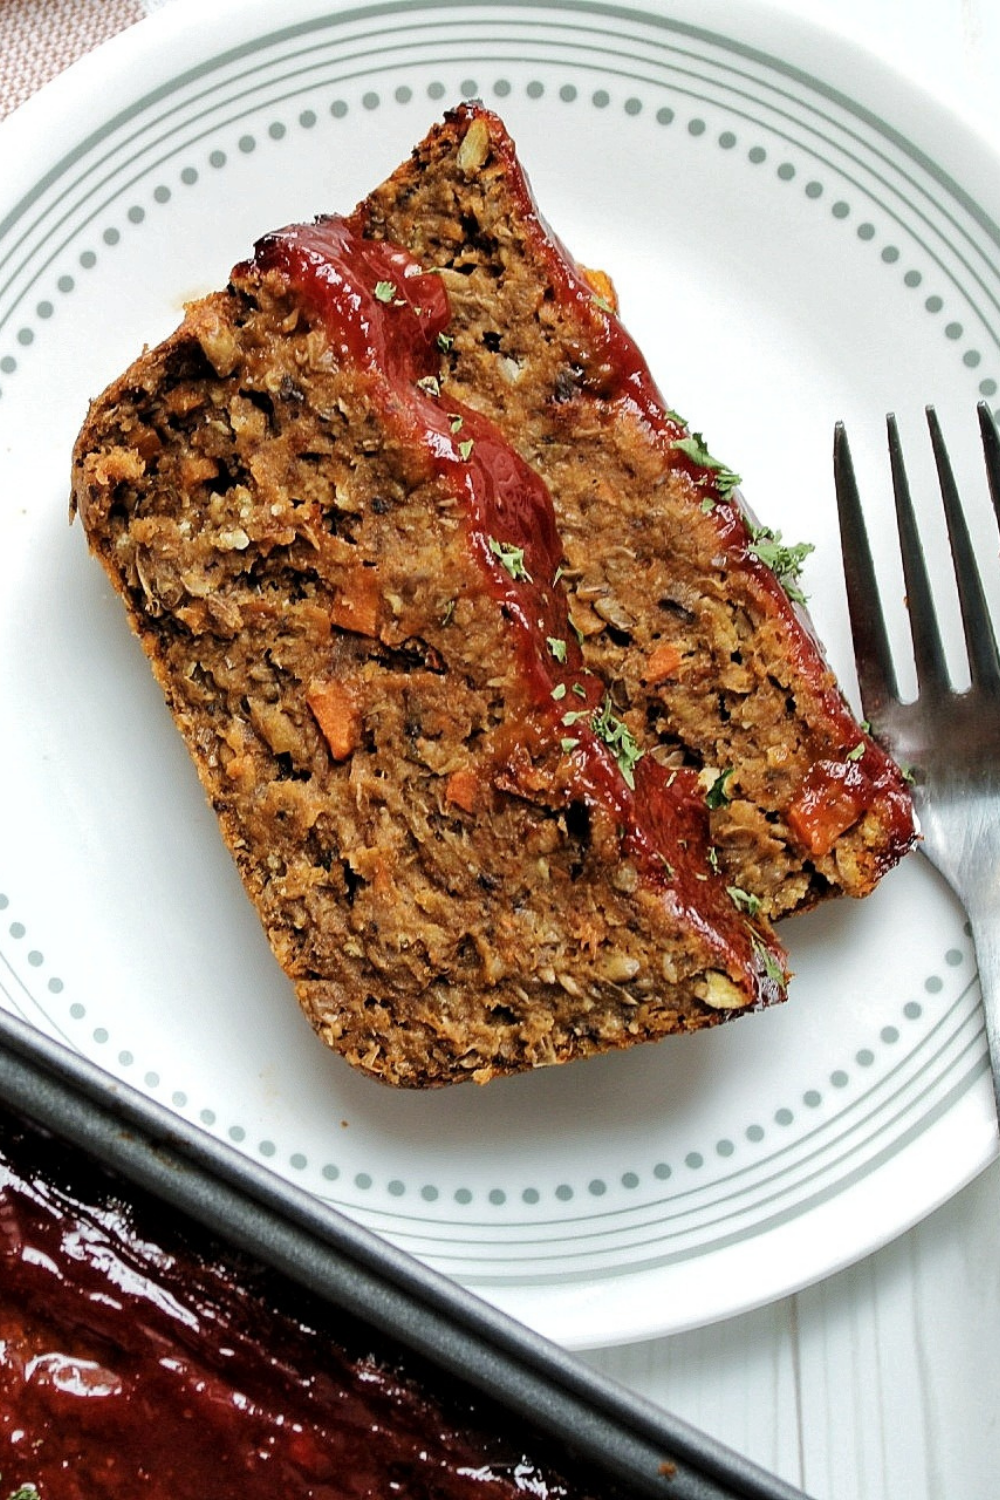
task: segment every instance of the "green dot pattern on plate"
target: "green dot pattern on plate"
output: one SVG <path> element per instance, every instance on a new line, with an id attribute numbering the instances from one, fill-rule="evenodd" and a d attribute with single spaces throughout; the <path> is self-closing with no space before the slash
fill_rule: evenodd
<path id="1" fill-rule="evenodd" d="M 566 1205 L 574 1200 L 578 1189 L 564 1181 L 548 1193 L 531 1186 L 520 1189 L 518 1197 L 527 1206 L 544 1205 L 548 1197 Z M 611 1189 L 605 1177 L 591 1177 L 586 1183 L 586 1194 L 592 1199 L 608 1197 Z M 723 1136 L 714 1143 L 714 1157 L 726 1161 L 738 1154 L 734 1140 Z M 706 1152 L 692 1149 L 682 1158 L 686 1168 L 696 1175 L 705 1167 Z M 397 1202 L 408 1195 L 407 1183 L 396 1176 L 385 1183 L 385 1193 Z M 438 1202 L 442 1192 L 437 1184 L 424 1182 L 415 1193 L 426 1205 Z M 631 1193 L 641 1186 L 642 1174 L 629 1169 L 617 1178 L 621 1189 Z M 890 1049 L 900 1041 L 899 1028 L 888 1023 L 879 1029 L 879 1042 Z M 371 1173 L 360 1171 L 353 1176 L 354 1187 L 366 1194 L 378 1189 Z M 925 1013 L 922 1003 L 909 999 L 901 1008 L 902 1017 L 917 1023 Z M 967 954 L 953 946 L 942 957 L 947 968 L 957 970 L 966 962 Z M 495 1208 L 505 1207 L 511 1197 L 507 1189 L 493 1186 L 485 1198 Z M 747 1142 L 757 1145 L 766 1139 L 766 1131 L 759 1123 L 751 1123 L 742 1131 Z M 652 1166 L 651 1177 L 662 1184 L 674 1176 L 670 1163 L 660 1160 Z M 7 924 L 8 935 L 20 945 L 27 936 L 27 925 L 16 918 Z M 876 1061 L 876 1053 L 868 1047 L 857 1050 L 854 1061 L 862 1069 L 872 1068 Z M 828 1081 L 834 1089 L 846 1089 L 851 1079 L 846 1069 L 833 1070 Z M 228 1125 L 226 1133 L 230 1140 L 241 1145 L 247 1138 L 247 1128 L 239 1122 Z M 822 1104 L 822 1092 L 815 1088 L 804 1091 L 801 1102 L 812 1111 Z M 795 1119 L 794 1112 L 784 1105 L 774 1112 L 774 1123 L 786 1129 Z M 278 1150 L 272 1139 L 259 1140 L 256 1150 L 263 1159 L 274 1159 Z M 300 1173 L 308 1169 L 308 1159 L 304 1152 L 292 1152 L 287 1159 L 292 1169 Z M 108 1027 L 96 1026 L 90 1031 L 94 1044 L 102 1048 L 111 1041 Z M 453 1202 L 466 1207 L 476 1201 L 472 1189 L 460 1188 L 453 1193 Z M 136 1064 L 133 1051 L 125 1046 L 116 1053 L 121 1068 L 130 1069 Z M 338 1181 L 342 1175 L 338 1167 L 327 1162 L 319 1173 L 326 1183 Z M 26 956 L 30 967 L 41 968 L 45 964 L 43 951 L 32 947 Z M 939 993 L 944 987 L 940 976 L 930 975 L 923 984 L 927 993 Z M 80 1021 L 86 1018 L 86 1007 L 75 1001 L 66 1008 L 71 1019 Z M 198 1117 L 205 1126 L 215 1126 L 218 1116 L 212 1108 L 202 1108 Z M 143 1082 L 149 1090 L 160 1087 L 160 1073 L 147 1069 Z M 176 1089 L 170 1097 L 175 1107 L 184 1108 L 188 1095 Z M 64 987 L 61 979 L 48 980 L 49 993 L 61 993 Z M 0 891 L 0 911 L 9 909 L 10 898 Z"/>
<path id="2" fill-rule="evenodd" d="M 619 102 L 626 116 L 636 117 L 644 113 L 645 100 L 633 92 Z M 274 144 L 285 140 L 290 126 L 284 119 L 272 119 L 264 132 Z M 700 114 L 693 114 L 685 121 L 688 136 L 696 140 L 707 133 L 708 124 Z M 247 157 L 258 149 L 258 136 L 245 130 L 236 140 L 237 151 Z M 454 86 L 436 78 L 427 85 L 427 96 L 436 102 L 446 97 Z M 605 110 L 614 103 L 612 93 L 604 87 L 592 91 L 590 101 L 594 109 Z M 976 347 L 962 350 L 961 363 L 966 370 L 977 370 L 982 363 L 982 351 Z M 297 125 L 304 131 L 314 129 L 319 116 L 314 108 L 302 108 L 297 115 Z M 540 78 L 531 78 L 523 89 L 527 98 L 537 100 L 546 96 L 546 83 Z M 360 96 L 361 107 L 370 112 L 381 107 L 382 97 L 375 89 L 365 89 Z M 776 168 L 777 179 L 790 184 L 798 175 L 798 167 L 786 158 Z M 126 211 L 126 220 L 133 230 L 143 224 L 147 215 L 142 205 L 133 203 Z M 456 88 L 459 95 L 467 99 L 479 96 L 478 81 L 471 77 L 463 77 Z M 122 230 L 114 223 L 101 230 L 102 242 L 111 249 L 122 241 Z M 229 162 L 227 151 L 215 146 L 207 155 L 208 165 L 219 171 Z M 902 255 L 898 246 L 887 242 L 878 251 L 884 264 L 895 265 Z M 726 128 L 717 137 L 719 147 L 729 152 L 740 142 L 737 131 Z M 862 242 L 876 242 L 879 233 L 871 222 L 864 219 L 855 231 Z M 768 151 L 757 142 L 749 146 L 746 158 L 752 166 L 767 161 Z M 197 167 L 190 162 L 180 170 L 179 181 L 193 187 L 201 178 Z M 824 182 L 810 177 L 803 190 L 808 200 L 824 197 Z M 851 217 L 851 204 L 838 198 L 830 210 L 836 220 L 845 220 Z M 556 91 L 563 102 L 575 102 L 578 97 L 577 85 L 563 82 Z M 655 119 L 661 126 L 675 121 L 675 109 L 661 104 L 655 110 Z M 979 382 L 978 394 L 992 398 L 998 390 L 997 381 L 989 375 Z M 350 110 L 347 100 L 340 97 L 328 105 L 334 119 L 344 118 Z M 500 78 L 494 81 L 493 92 L 499 98 L 506 98 L 514 91 L 510 79 Z M 162 206 L 171 201 L 171 188 L 160 182 L 153 191 L 153 200 Z M 400 103 L 408 103 L 415 95 L 410 85 L 397 85 L 393 97 Z M 944 328 L 945 337 L 955 343 L 962 338 L 963 326 L 953 321 Z M 904 274 L 904 285 L 913 288 L 922 284 L 923 274 L 913 267 Z M 936 294 L 925 301 L 925 308 L 931 315 L 942 310 L 944 301 Z M 34 329 L 23 326 L 15 337 L 25 347 L 34 341 Z M 8 356 L 0 359 L 0 374 L 11 375 L 18 365 Z M 51 304 L 46 300 L 38 304 L 37 317 L 43 321 L 52 316 Z M 97 263 L 93 252 L 84 252 L 79 263 L 90 269 Z M 72 290 L 72 278 L 61 277 L 60 291 Z"/>

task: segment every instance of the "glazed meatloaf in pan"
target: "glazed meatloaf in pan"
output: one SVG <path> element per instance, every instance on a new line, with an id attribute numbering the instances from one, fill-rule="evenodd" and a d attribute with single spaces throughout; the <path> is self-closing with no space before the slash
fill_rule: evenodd
<path id="1" fill-rule="evenodd" d="M 317 1032 L 360 1069 L 395 1085 L 425 1086 L 516 1072 L 707 1025 L 783 997 L 788 967 L 768 918 L 836 885 L 859 894 L 904 850 L 913 832 L 900 775 L 851 719 L 812 639 L 774 575 L 753 551 L 732 489 L 658 397 L 633 346 L 538 220 L 507 136 L 495 118 L 473 106 L 454 113 L 383 190 L 348 219 L 329 217 L 269 234 L 221 292 L 191 306 L 178 332 L 139 359 L 93 406 L 75 449 L 73 497 L 91 545 L 126 604 L 277 956 Z"/>
<path id="2" fill-rule="evenodd" d="M 0 1008 L 0 1467 L 8 1500 L 378 1500 L 623 1500 L 640 1495 L 685 1500 L 801 1500 L 800 1492 L 684 1423 L 599 1376 L 577 1359 L 126 1084 Z"/>
<path id="3" fill-rule="evenodd" d="M 442 389 L 489 416 L 550 487 L 565 556 L 562 578 L 587 667 L 602 678 L 640 747 L 660 760 L 700 768 L 711 798 L 711 839 L 731 883 L 751 894 L 773 918 L 808 906 L 830 892 L 864 896 L 913 840 L 910 802 L 897 768 L 850 714 L 805 616 L 796 577 L 804 548 L 788 546 L 746 512 L 736 491 L 738 479 L 663 400 L 635 343 L 616 317 L 607 279 L 580 270 L 543 222 L 505 126 L 492 112 L 472 103 L 453 111 L 357 213 L 365 234 L 399 243 L 443 277 L 452 310 Z"/>

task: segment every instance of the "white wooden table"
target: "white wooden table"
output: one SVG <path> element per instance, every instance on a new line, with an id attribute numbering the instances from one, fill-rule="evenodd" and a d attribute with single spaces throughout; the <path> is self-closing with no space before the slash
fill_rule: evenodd
<path id="1" fill-rule="evenodd" d="M 640 1344 L 592 1352 L 590 1362 L 823 1500 L 994 1500 L 1000 1493 L 1000 1171 L 996 1164 L 930 1219 L 852 1269 L 766 1308 L 712 1327 Z M 890 62 L 899 72 L 953 106 L 1000 147 L 1000 0 L 836 0 L 772 0 L 774 7 L 837 29 Z M 170 0 L 77 0 L 76 11 L 103 18 L 96 30 L 109 32 Z M 38 0 L 0 0 L 0 24 L 32 9 L 52 24 L 53 13 L 75 7 Z"/>
<path id="2" fill-rule="evenodd" d="M 772 1469 L 819 1500 L 993 1500 L 1000 1495 L 1000 1169 L 995 1165 L 931 1218 L 864 1262 L 778 1304 L 712 1327 L 626 1348 L 608 1349 L 591 1354 L 591 1363 Z M 827 25 L 876 53 L 1000 145 L 1000 5 L 994 0 L 774 0 L 773 7 Z"/>

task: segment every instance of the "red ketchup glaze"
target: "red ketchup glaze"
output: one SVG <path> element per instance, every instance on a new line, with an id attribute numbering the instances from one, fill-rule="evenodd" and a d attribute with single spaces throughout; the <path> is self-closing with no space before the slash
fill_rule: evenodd
<path id="1" fill-rule="evenodd" d="M 817 685 L 824 715 L 837 724 L 841 759 L 817 761 L 810 769 L 789 822 L 809 853 L 818 857 L 829 852 L 836 839 L 874 805 L 891 836 L 883 865 L 886 870 L 915 842 L 913 806 L 896 763 L 857 722 L 836 684 L 829 679 L 823 649 L 806 614 L 791 602 L 774 572 L 754 554 L 747 515 L 736 495 L 722 497 L 715 473 L 674 445 L 691 434 L 666 405 L 639 348 L 619 320 L 596 295 L 567 250 L 543 219 L 511 139 L 497 118 L 477 104 L 460 105 L 457 114 L 486 121 L 495 153 L 502 159 L 527 230 L 544 257 L 558 298 L 575 309 L 593 337 L 585 361 L 589 386 L 636 417 L 671 467 L 681 467 L 691 475 L 697 487 L 692 503 L 710 502 L 709 515 L 718 533 L 727 568 L 748 574 L 757 593 L 771 598 L 778 616 L 788 620 L 784 650 L 795 667 Z"/>
<path id="2" fill-rule="evenodd" d="M 3 1495 L 34 1485 L 42 1500 L 388 1500 L 396 1494 L 411 1500 L 559 1500 L 584 1492 L 566 1479 L 541 1440 L 527 1457 L 509 1416 L 408 1356 L 388 1348 L 346 1314 L 331 1313 L 249 1261 L 225 1252 L 170 1211 L 116 1181 L 75 1151 L 0 1112 L 0 1471 Z"/>
<path id="3" fill-rule="evenodd" d="M 633 761 L 627 732 L 607 702 L 603 683 L 584 668 L 581 648 L 569 621 L 567 596 L 558 581 L 562 552 L 551 495 L 543 481 L 485 416 L 441 393 L 437 383 L 441 345 L 451 315 L 443 282 L 391 242 L 366 240 L 350 220 L 332 216 L 275 232 L 258 243 L 252 263 L 233 272 L 236 280 L 276 271 L 322 322 L 332 349 L 380 383 L 386 408 L 428 452 L 438 475 L 460 499 L 468 541 L 516 639 L 528 707 L 511 746 L 494 770 L 497 784 L 529 795 L 538 757 L 560 760 L 559 775 L 545 779 L 545 795 L 602 809 L 618 826 L 622 854 L 633 861 L 645 885 L 692 925 L 717 952 L 717 962 L 760 1003 L 780 998 L 786 957 L 777 941 L 753 933 L 707 861 L 708 827 L 703 788 L 690 768 L 667 770 L 646 756 Z"/>

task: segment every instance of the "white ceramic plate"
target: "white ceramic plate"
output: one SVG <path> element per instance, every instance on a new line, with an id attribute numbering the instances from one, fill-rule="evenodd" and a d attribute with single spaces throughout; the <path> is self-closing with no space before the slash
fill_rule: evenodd
<path id="1" fill-rule="evenodd" d="M 263 230 L 322 210 L 348 208 L 397 163 L 448 103 L 477 93 L 507 117 L 549 219 L 585 263 L 609 267 L 666 395 L 744 475 L 748 501 L 787 537 L 816 543 L 807 578 L 815 618 L 844 681 L 852 682 L 832 496 L 830 445 L 835 418 L 848 420 L 866 493 L 886 504 L 880 417 L 895 407 L 914 454 L 914 482 L 929 485 L 920 426 L 922 404 L 935 401 L 951 433 L 964 484 L 982 486 L 973 447 L 975 400 L 995 397 L 1000 379 L 1000 176 L 994 156 L 950 119 L 850 47 L 750 4 L 680 3 L 667 15 L 602 3 L 479 5 L 430 0 L 338 8 L 318 2 L 193 6 L 182 1 L 73 68 L 0 129 L 0 987 L 8 1005 L 128 1080 L 566 1344 L 593 1345 L 654 1335 L 741 1311 L 847 1264 L 927 1213 L 983 1167 L 996 1148 L 974 961 L 961 910 L 916 857 L 865 903 L 834 905 L 786 927 L 797 976 L 787 1006 L 713 1032 L 533 1076 L 425 1095 L 396 1094 L 354 1075 L 313 1039 L 269 954 L 142 657 L 66 509 L 68 454 L 89 396 L 177 322 L 182 300 L 218 285 Z M 880 566 L 896 579 L 888 521 L 879 536 Z"/>

